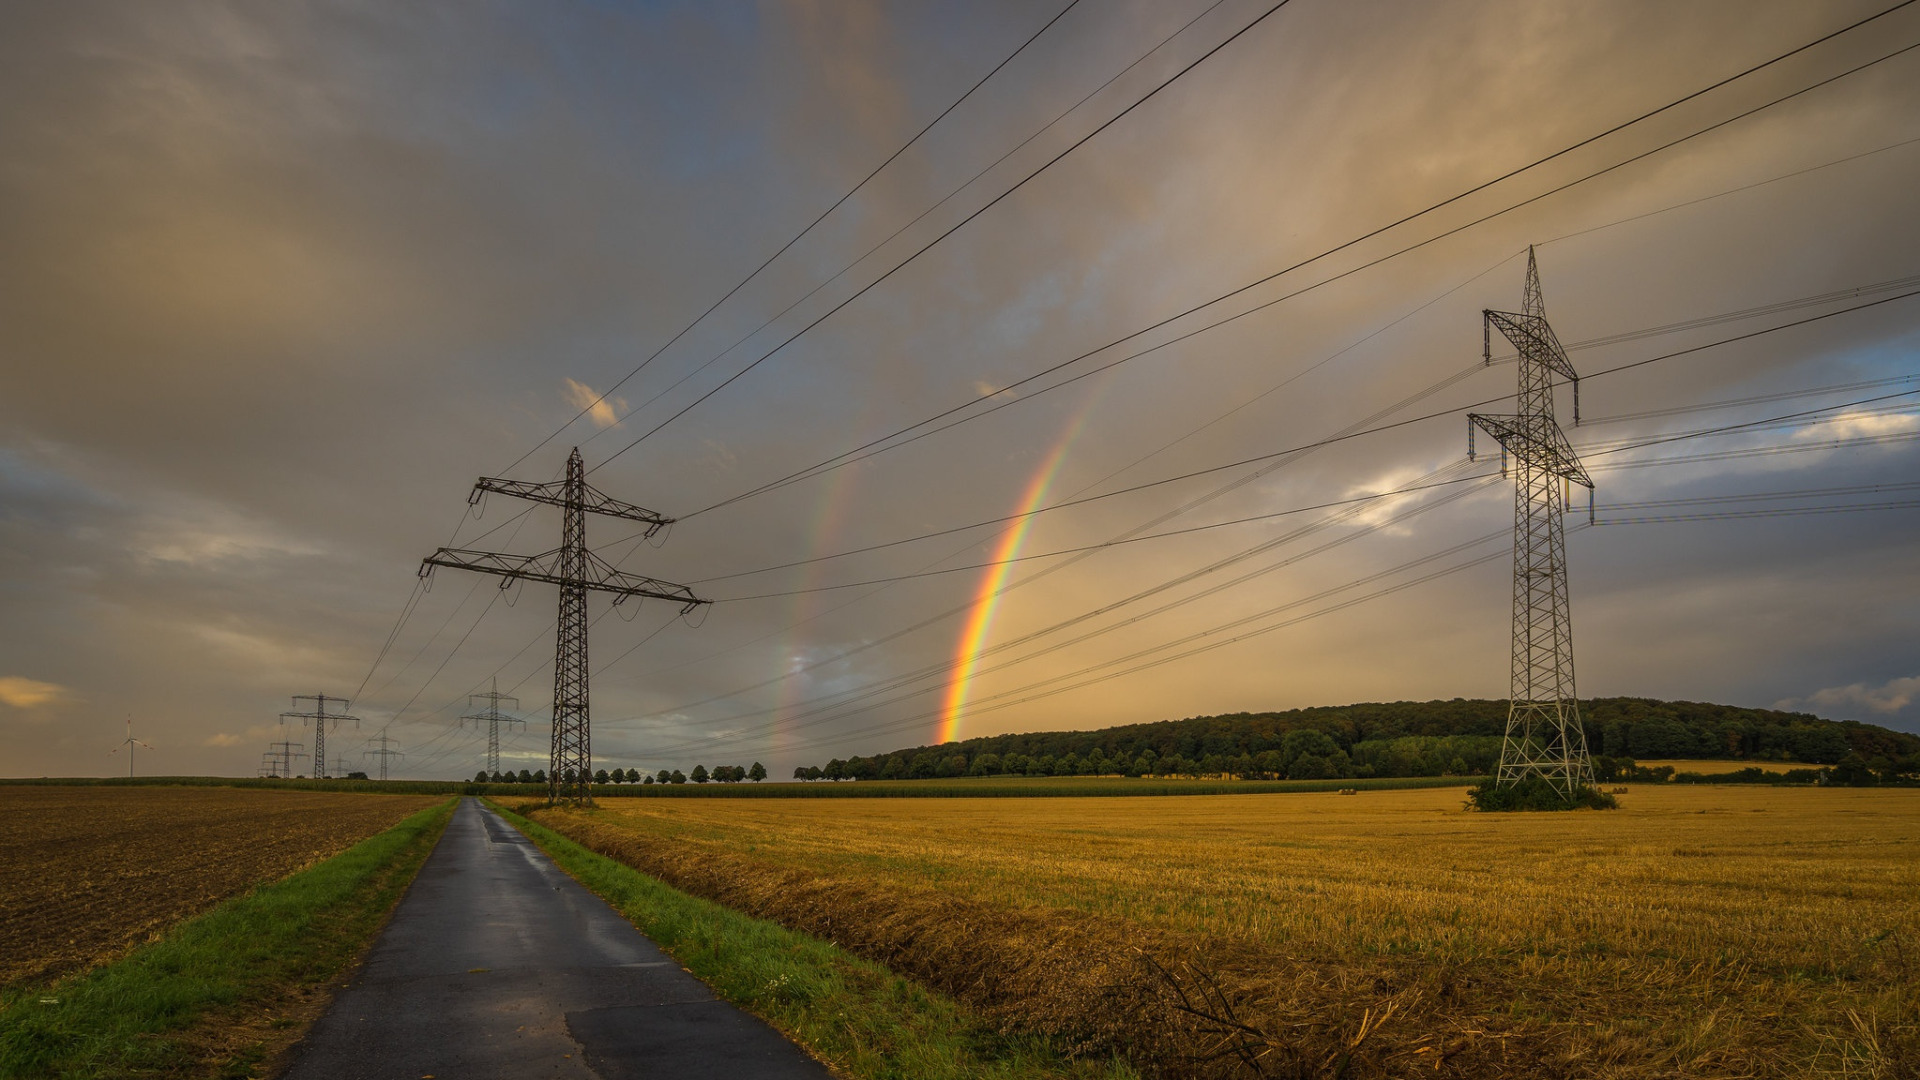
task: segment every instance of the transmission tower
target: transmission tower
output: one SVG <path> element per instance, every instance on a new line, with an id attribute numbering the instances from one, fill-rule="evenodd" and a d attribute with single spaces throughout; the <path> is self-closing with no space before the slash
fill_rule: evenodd
<path id="1" fill-rule="evenodd" d="M 379 779 L 385 782 L 388 778 L 388 763 L 390 758 L 396 756 L 404 756 L 403 752 L 391 748 L 391 741 L 384 730 L 372 738 L 368 742 L 378 742 L 378 748 L 364 751 L 362 756 L 379 757 Z"/>
<path id="2" fill-rule="evenodd" d="M 470 707 L 476 707 L 485 702 L 484 710 L 461 716 L 462 721 L 475 721 L 476 727 L 481 723 L 487 724 L 488 742 L 486 758 L 486 770 L 490 776 L 500 772 L 499 730 L 501 724 L 521 724 L 524 729 L 524 721 L 502 713 L 499 706 L 502 701 L 510 702 L 516 710 L 519 706 L 518 699 L 497 693 L 497 679 L 487 693 L 469 694 Z"/>
<path id="3" fill-rule="evenodd" d="M 483 477 L 477 481 L 468 501 L 471 506 L 491 492 L 563 508 L 561 547 L 538 555 L 524 556 L 443 547 L 424 560 L 419 573 L 426 578 L 437 565 L 500 575 L 502 590 L 517 580 L 542 581 L 560 586 L 549 775 L 549 801 L 589 801 L 592 766 L 590 739 L 587 592 L 591 590 L 611 593 L 616 606 L 629 598 L 652 598 L 679 602 L 684 612 L 711 601 L 697 597 L 687 587 L 621 571 L 586 548 L 585 523 L 588 512 L 645 523 L 648 537 L 675 520 L 605 495 L 586 483 L 584 466 L 577 446 L 568 458 L 564 482 L 535 483 Z"/>
<path id="4" fill-rule="evenodd" d="M 308 756 L 303 744 L 286 741 L 270 744 L 271 750 L 267 757 L 271 759 L 273 771 L 269 775 L 284 778 L 293 778 L 294 758 L 304 758 Z"/>
<path id="5" fill-rule="evenodd" d="M 360 719 L 345 713 L 350 703 L 347 699 L 329 696 L 323 693 L 314 695 L 293 695 L 292 702 L 295 711 L 281 712 L 280 717 L 282 723 L 289 719 L 298 719 L 311 722 L 315 730 L 312 757 L 315 764 L 315 779 L 320 779 L 326 771 L 325 737 L 328 721 L 333 721 L 336 727 L 341 720 L 350 720 L 358 727 Z M 313 710 L 307 712 L 297 711 L 302 700 L 314 702 Z M 327 712 L 329 703 L 336 705 L 336 711 L 332 713 Z"/>
<path id="6" fill-rule="evenodd" d="M 1541 776 L 1570 799 L 1577 785 L 1593 783 L 1593 774 L 1576 700 L 1563 520 L 1574 483 L 1593 491 L 1592 482 L 1555 419 L 1553 389 L 1556 377 L 1572 383 L 1575 423 L 1579 420 L 1578 377 L 1546 318 L 1534 253 L 1530 246 L 1521 313 L 1483 311 L 1483 355 L 1491 365 L 1491 333 L 1496 327 L 1518 353 L 1517 413 L 1507 415 L 1469 414 L 1469 459 L 1473 459 L 1473 434 L 1476 427 L 1497 439 L 1503 450 L 1503 475 L 1510 457 L 1516 482 L 1509 715 L 1495 784 L 1508 787 L 1529 776 Z"/>

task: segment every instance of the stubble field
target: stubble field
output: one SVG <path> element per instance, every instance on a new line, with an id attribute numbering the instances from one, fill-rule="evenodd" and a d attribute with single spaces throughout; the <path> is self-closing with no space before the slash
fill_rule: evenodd
<path id="1" fill-rule="evenodd" d="M 1920 1065 L 1920 791 L 1633 786 L 1619 811 L 1537 815 L 1470 815 L 1458 790 L 1139 799 L 651 800 L 588 812 L 541 810 L 537 818 L 593 848 L 704 897 L 826 937 L 968 1003 L 1012 1029 L 1047 1032 L 1088 1053 L 1122 1053 L 1152 1070 L 1178 1074 L 1548 1076 L 1912 1076 Z"/>
<path id="2" fill-rule="evenodd" d="M 263 791 L 215 788 L 0 786 L 0 945 L 0 986 L 53 977 L 115 959 L 170 927 L 256 885 L 278 879 L 335 854 L 442 799 L 432 797 Z"/>

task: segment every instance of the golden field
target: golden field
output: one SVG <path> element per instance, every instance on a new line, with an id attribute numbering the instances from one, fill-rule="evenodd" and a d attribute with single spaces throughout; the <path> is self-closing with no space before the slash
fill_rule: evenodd
<path id="1" fill-rule="evenodd" d="M 1656 759 L 1635 762 L 1640 768 L 1672 767 L 1676 773 L 1687 772 L 1703 775 L 1719 775 L 1754 768 L 1771 773 L 1785 773 L 1793 770 L 1820 769 L 1825 766 L 1814 764 L 1741 759 L 1715 760 L 1687 759 Z"/>
<path id="2" fill-rule="evenodd" d="M 1462 789 L 1172 798 L 655 800 L 592 811 L 541 811 L 537 818 L 592 847 L 703 896 L 836 940 L 1018 1027 L 1062 1036 L 1092 1052 L 1124 1052 L 1152 1070 L 1192 1074 L 1546 1076 L 1916 1076 L 1920 1061 L 1920 791 L 1634 785 L 1617 811 L 1492 816 L 1464 811 Z"/>

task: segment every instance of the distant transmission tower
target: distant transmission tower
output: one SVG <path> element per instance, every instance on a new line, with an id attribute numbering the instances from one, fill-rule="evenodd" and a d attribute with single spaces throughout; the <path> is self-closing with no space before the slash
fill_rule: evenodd
<path id="1" fill-rule="evenodd" d="M 389 768 L 388 763 L 390 758 L 396 756 L 404 756 L 403 752 L 391 748 L 391 741 L 384 730 L 368 741 L 379 743 L 377 748 L 364 751 L 362 756 L 379 757 L 379 780 L 387 781 Z"/>
<path id="2" fill-rule="evenodd" d="M 587 512 L 646 523 L 648 536 L 675 520 L 605 495 L 586 483 L 583 461 L 576 446 L 569 455 L 564 482 L 535 483 L 483 477 L 478 480 L 469 499 L 470 506 L 490 492 L 562 507 L 562 546 L 539 555 L 527 556 L 443 548 L 422 561 L 421 576 L 426 578 L 436 565 L 501 575 L 503 590 L 515 580 L 535 580 L 560 586 L 549 776 L 549 801 L 589 801 L 592 768 L 589 699 L 587 593 L 591 589 L 612 594 L 616 605 L 629 598 L 652 598 L 679 602 L 684 612 L 710 602 L 694 595 L 687 587 L 620 571 L 586 547 L 585 522 Z"/>
<path id="3" fill-rule="evenodd" d="M 347 699 L 332 697 L 325 694 L 310 695 L 294 695 L 291 700 L 295 710 L 281 713 L 280 718 L 283 723 L 289 719 L 299 719 L 312 722 L 314 729 L 314 737 L 312 759 L 315 765 L 315 779 L 320 779 L 326 772 L 325 738 L 328 720 L 333 721 L 336 727 L 341 720 L 350 720 L 358 727 L 360 719 L 345 712 L 350 703 Z M 313 710 L 307 712 L 297 711 L 302 700 L 314 702 Z M 328 708 L 329 703 L 334 704 L 337 710 L 330 714 Z"/>
<path id="4" fill-rule="evenodd" d="M 1510 709 L 1495 783 L 1507 787 L 1529 776 L 1540 776 L 1570 798 L 1577 784 L 1592 784 L 1594 778 L 1576 698 L 1563 520 L 1575 482 L 1592 492 L 1593 484 L 1554 417 L 1553 381 L 1557 376 L 1572 383 L 1575 423 L 1579 420 L 1578 377 L 1546 318 L 1534 253 L 1530 246 L 1521 313 L 1483 311 L 1483 354 L 1491 364 L 1491 332 L 1496 327 L 1518 352 L 1517 412 L 1510 415 L 1469 415 L 1469 459 L 1473 459 L 1473 433 L 1476 426 L 1496 439 L 1503 448 L 1503 464 L 1511 456 L 1516 480 L 1510 685 Z"/>
<path id="5" fill-rule="evenodd" d="M 482 701 L 486 704 L 483 710 L 461 716 L 460 720 L 486 724 L 488 735 L 486 770 L 490 776 L 500 772 L 499 730 L 501 724 L 521 724 L 524 728 L 524 721 L 502 713 L 499 706 L 502 701 L 511 702 L 514 709 L 519 707 L 518 699 L 498 693 L 496 680 L 487 693 L 469 694 L 470 707 L 477 707 Z"/>
<path id="6" fill-rule="evenodd" d="M 286 741 L 275 743 L 270 743 L 271 751 L 268 756 L 272 763 L 272 770 L 269 775 L 284 778 L 293 778 L 294 759 L 308 757 L 303 744 Z"/>

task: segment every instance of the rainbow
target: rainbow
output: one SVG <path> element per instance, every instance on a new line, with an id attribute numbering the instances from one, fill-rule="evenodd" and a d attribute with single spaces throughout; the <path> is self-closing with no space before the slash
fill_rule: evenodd
<path id="1" fill-rule="evenodd" d="M 1091 409 L 1091 398 L 1068 425 L 1061 439 L 1030 478 L 1010 526 L 1001 535 L 976 592 L 971 611 L 961 633 L 954 658 L 954 675 L 948 687 L 933 745 L 956 741 L 979 657 L 999 607 L 999 600 L 1033 519 L 1033 513 L 1045 499 L 1061 465 Z"/>

